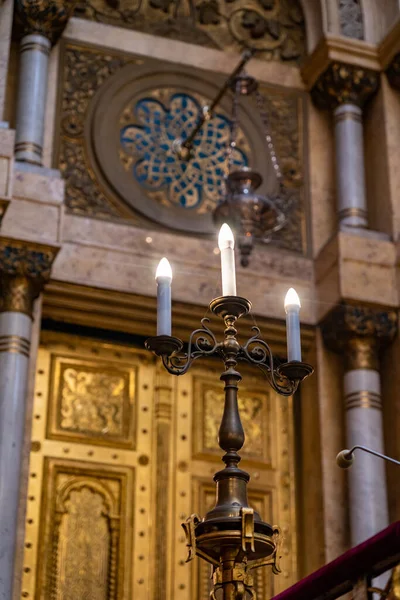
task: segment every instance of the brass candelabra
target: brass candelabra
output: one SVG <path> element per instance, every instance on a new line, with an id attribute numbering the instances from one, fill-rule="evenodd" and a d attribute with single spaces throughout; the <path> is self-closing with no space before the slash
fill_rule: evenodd
<path id="1" fill-rule="evenodd" d="M 238 466 L 241 458 L 238 453 L 243 446 L 245 438 L 238 407 L 238 384 L 242 378 L 236 367 L 240 360 L 257 366 L 263 371 L 273 389 L 283 396 L 291 396 L 297 389 L 301 381 L 313 373 L 313 367 L 303 362 L 294 360 L 275 367 L 273 354 L 268 344 L 261 338 L 260 329 L 253 327 L 254 335 L 242 346 L 237 339 L 237 320 L 251 311 L 250 300 L 236 296 L 223 296 L 211 301 L 210 310 L 225 322 L 224 340 L 219 341 L 209 327 L 209 319 L 205 318 L 201 321 L 202 327 L 191 333 L 186 352 L 181 339 L 168 335 L 157 335 L 146 340 L 146 348 L 162 358 L 163 363 L 168 372 L 175 375 L 184 375 L 194 361 L 201 357 L 219 356 L 226 367 L 220 377 L 225 385 L 225 405 L 219 432 L 219 446 L 225 453 L 222 459 L 226 466 L 214 475 L 216 486 L 216 506 L 202 518 L 193 514 L 182 525 L 186 534 L 189 561 L 197 556 L 211 564 L 213 568 L 213 588 L 210 599 L 236 600 L 255 599 L 252 570 L 270 564 L 274 573 L 280 572 L 278 563 L 280 538 L 279 529 L 263 521 L 260 515 L 248 505 L 247 486 L 251 476 Z"/>

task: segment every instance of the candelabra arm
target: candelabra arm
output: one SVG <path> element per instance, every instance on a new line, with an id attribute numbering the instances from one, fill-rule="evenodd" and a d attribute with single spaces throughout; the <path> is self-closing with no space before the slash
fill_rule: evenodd
<path id="1" fill-rule="evenodd" d="M 182 352 L 183 342 L 177 338 L 170 336 L 154 336 L 146 340 L 145 347 L 161 357 L 164 366 L 169 373 L 179 376 L 185 374 L 196 359 L 206 356 L 211 356 L 220 352 L 222 344 L 218 342 L 214 334 L 208 326 L 209 318 L 202 318 L 202 327 L 192 332 L 189 339 L 187 352 Z"/>
<path id="2" fill-rule="evenodd" d="M 310 365 L 298 361 L 294 361 L 275 367 L 273 354 L 271 349 L 267 343 L 261 337 L 260 329 L 256 326 L 252 326 L 252 330 L 256 333 L 241 348 L 239 359 L 244 360 L 256 366 L 262 370 L 266 376 L 272 388 L 278 393 L 283 396 L 292 396 L 296 391 L 300 382 L 308 376 L 312 374 L 313 369 Z"/>

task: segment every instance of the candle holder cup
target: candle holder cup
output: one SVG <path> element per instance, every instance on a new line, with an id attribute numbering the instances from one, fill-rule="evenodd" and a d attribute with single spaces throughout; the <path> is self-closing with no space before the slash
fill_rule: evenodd
<path id="1" fill-rule="evenodd" d="M 164 335 L 159 335 L 148 338 L 145 342 L 145 348 L 160 357 L 165 356 L 169 357 L 176 352 L 180 352 L 183 346 L 183 342 L 178 338 L 172 336 Z"/>
<path id="2" fill-rule="evenodd" d="M 225 385 L 225 405 L 219 431 L 219 446 L 225 453 L 222 459 L 226 466 L 214 475 L 216 486 L 216 505 L 202 518 L 192 514 L 182 525 L 186 534 L 189 562 L 197 555 L 212 565 L 214 587 L 210 599 L 215 600 L 217 591 L 222 590 L 224 600 L 244 598 L 247 593 L 251 598 L 255 598 L 252 570 L 270 564 L 274 573 L 280 572 L 278 563 L 280 539 L 279 529 L 263 521 L 260 515 L 248 505 L 247 488 L 250 475 L 238 467 L 241 458 L 239 454 L 245 439 L 238 406 L 238 384 L 242 378 L 237 369 L 238 362 L 243 361 L 254 365 L 261 369 L 273 389 L 280 395 L 291 396 L 297 389 L 300 383 L 314 371 L 312 366 L 299 361 L 286 362 L 275 368 L 273 354 L 267 342 L 263 340 L 258 327 L 252 327 L 253 334 L 243 346 L 237 341 L 237 320 L 251 311 L 250 300 L 236 296 L 222 296 L 211 301 L 210 310 L 225 322 L 224 339 L 219 342 L 209 326 L 209 318 L 202 318 L 201 327 L 192 332 L 185 350 L 182 341 L 172 336 L 153 336 L 145 342 L 146 348 L 162 358 L 163 363 L 169 374 L 180 375 L 186 373 L 194 361 L 201 357 L 216 356 L 221 357 L 225 368 L 220 377 Z"/>

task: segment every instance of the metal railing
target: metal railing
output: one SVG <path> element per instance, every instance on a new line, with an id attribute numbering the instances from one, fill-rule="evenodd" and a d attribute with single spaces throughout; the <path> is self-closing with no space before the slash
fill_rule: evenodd
<path id="1" fill-rule="evenodd" d="M 334 600 L 351 591 L 353 598 L 361 599 L 370 597 L 372 592 L 377 591 L 372 585 L 371 581 L 383 573 L 392 569 L 400 564 L 400 520 L 362 543 L 346 552 L 337 558 L 301 580 L 283 592 L 276 596 L 271 600 Z M 395 570 L 384 590 L 379 590 L 382 598 L 397 598 L 398 588 L 398 570 Z M 397 587 L 397 591 L 393 588 Z"/>

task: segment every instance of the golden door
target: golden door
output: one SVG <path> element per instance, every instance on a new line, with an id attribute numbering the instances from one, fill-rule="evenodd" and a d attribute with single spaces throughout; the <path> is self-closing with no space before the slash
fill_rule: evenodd
<path id="1" fill-rule="evenodd" d="M 207 600 L 210 583 L 210 568 L 198 559 L 186 565 L 186 544 L 181 524 L 193 511 L 203 516 L 215 501 L 215 491 L 212 475 L 220 466 L 221 451 L 216 442 L 223 403 L 223 391 L 217 364 L 211 363 L 178 378 L 168 375 L 149 353 L 135 348 L 59 334 L 44 333 L 37 361 L 29 486 L 28 491 L 22 596 L 39 600 Z M 264 569 L 258 571 L 256 580 L 259 598 L 268 598 L 296 580 L 296 550 L 291 399 L 276 398 L 258 372 L 246 372 L 240 391 L 240 408 L 246 436 L 242 466 L 251 474 L 250 501 L 266 521 L 280 526 L 284 534 L 282 575 L 274 576 Z"/>

